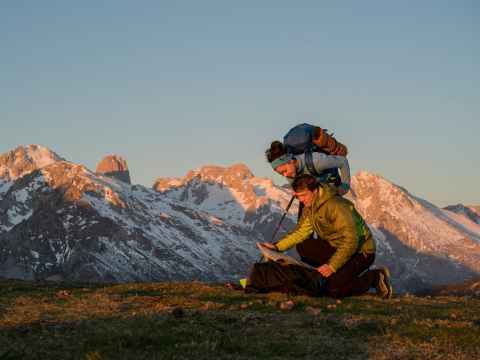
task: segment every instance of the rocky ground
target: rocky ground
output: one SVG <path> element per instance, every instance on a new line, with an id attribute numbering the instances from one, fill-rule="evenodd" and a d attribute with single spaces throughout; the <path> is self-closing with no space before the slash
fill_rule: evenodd
<path id="1" fill-rule="evenodd" d="M 480 299 L 473 297 L 418 297 L 407 295 L 388 300 L 382 300 L 371 295 L 337 301 L 326 298 L 312 298 L 280 294 L 250 295 L 226 289 L 222 285 L 199 283 L 143 283 L 115 285 L 97 285 L 0 280 L 0 359 L 197 359 L 278 359 L 291 358 L 326 359 L 480 359 Z"/>

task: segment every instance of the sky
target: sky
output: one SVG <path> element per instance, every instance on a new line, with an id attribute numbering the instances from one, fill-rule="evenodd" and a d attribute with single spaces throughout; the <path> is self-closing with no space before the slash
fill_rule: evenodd
<path id="1" fill-rule="evenodd" d="M 480 88 L 480 3 L 476 1 L 241 1 L 60 1 L 35 1 L 7 0 L 0 3 L 0 154 L 21 145 L 40 144 L 50 148 L 68 160 L 84 164 L 92 170 L 103 156 L 114 152 L 127 159 L 133 182 L 151 186 L 157 177 L 182 176 L 189 170 L 208 164 L 226 165 L 243 162 L 258 176 L 271 177 L 280 184 L 283 179 L 274 175 L 263 155 L 272 140 L 279 139 L 295 124 L 306 122 L 329 129 L 348 149 L 352 173 L 365 170 L 378 174 L 439 206 L 461 203 L 480 204 L 479 180 Z"/>

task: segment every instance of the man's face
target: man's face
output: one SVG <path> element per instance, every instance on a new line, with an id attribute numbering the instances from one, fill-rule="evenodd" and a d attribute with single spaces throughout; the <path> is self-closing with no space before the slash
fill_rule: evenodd
<path id="1" fill-rule="evenodd" d="M 295 160 L 290 160 L 290 161 L 275 168 L 275 171 L 281 175 L 288 178 L 295 178 L 296 174 L 296 164 Z"/>
<path id="2" fill-rule="evenodd" d="M 307 189 L 303 190 L 296 192 L 295 191 L 295 195 L 303 205 L 307 208 L 311 207 L 311 206 L 316 195 L 318 191 L 318 190 L 311 191 Z"/>

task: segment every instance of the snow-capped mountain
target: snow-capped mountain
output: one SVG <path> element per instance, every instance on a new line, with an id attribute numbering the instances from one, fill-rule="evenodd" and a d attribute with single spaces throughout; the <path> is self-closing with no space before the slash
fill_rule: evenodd
<path id="1" fill-rule="evenodd" d="M 352 191 L 350 195 L 356 206 L 371 228 L 377 241 L 377 264 L 386 264 L 391 268 L 395 284 L 398 289 L 412 291 L 433 285 L 462 282 L 480 273 L 480 225 L 450 211 L 441 209 L 411 194 L 406 190 L 377 175 L 366 172 L 361 172 L 352 178 Z"/>
<path id="2" fill-rule="evenodd" d="M 204 166 L 197 170 L 191 171 L 183 178 L 158 178 L 154 184 L 154 189 L 172 199 L 178 200 L 186 206 L 208 212 L 228 223 L 233 224 L 263 235 L 266 242 L 272 240 L 271 236 L 286 208 L 291 198 L 292 194 L 289 189 L 275 185 L 270 179 L 255 177 L 245 164 L 236 164 L 229 167 L 211 166 Z M 278 233 L 280 235 L 284 233 L 286 229 L 290 229 L 296 224 L 296 214 L 298 210 L 298 204 L 296 200 L 292 206 Z"/>
<path id="3" fill-rule="evenodd" d="M 13 181 L 33 171 L 63 159 L 55 153 L 49 149 L 39 145 L 30 145 L 26 147 L 20 146 L 4 154 L 0 154 L 0 179 L 6 182 Z"/>
<path id="4" fill-rule="evenodd" d="M 56 153 L 40 145 L 30 145 L 26 147 L 20 146 L 4 154 L 0 154 L 0 194 L 7 191 L 13 184 L 15 180 L 35 170 L 47 165 L 54 163 L 55 161 L 62 160 Z"/>
<path id="5" fill-rule="evenodd" d="M 86 281 L 185 280 L 221 280 L 243 276 L 258 255 L 254 243 L 263 239 L 254 233 L 236 225 L 227 223 L 209 213 L 190 208 L 155 191 L 141 186 L 128 184 L 105 176 L 96 175 L 83 166 L 47 156 L 45 160 L 34 163 L 27 169 L 13 177 L 9 165 L 28 161 L 31 147 L 15 150 L 25 158 L 7 164 L 4 174 L 9 174 L 9 185 L 1 188 L 0 197 L 0 276 L 28 279 L 82 280 Z"/>
<path id="6" fill-rule="evenodd" d="M 371 228 L 377 243 L 377 266 L 387 265 L 391 270 L 396 291 L 414 291 L 434 285 L 462 282 L 480 272 L 480 226 L 450 211 L 440 209 L 424 200 L 417 198 L 404 189 L 379 176 L 366 172 L 361 172 L 352 179 L 352 190 L 348 197 L 352 200 Z M 270 212 L 270 224 L 275 224 L 271 216 L 278 211 L 278 217 L 290 198 L 290 190 L 276 186 L 269 180 L 254 177 L 245 165 L 235 165 L 231 167 L 206 166 L 189 173 L 183 178 L 172 178 L 158 179 L 154 185 L 156 190 L 192 208 L 197 208 L 215 215 L 225 221 L 257 231 L 261 228 L 263 217 Z M 292 209 L 285 228 L 289 230 L 294 226 L 297 209 Z M 271 234 L 272 226 L 261 233 L 268 239 Z M 268 208 L 262 209 L 263 204 Z"/>
<path id="7" fill-rule="evenodd" d="M 0 276 L 30 279 L 53 279 L 99 281 L 170 280 L 223 280 L 243 276 L 258 257 L 254 242 L 271 240 L 272 233 L 291 197 L 291 191 L 286 187 L 277 186 L 268 179 L 255 177 L 245 165 L 239 164 L 230 167 L 206 166 L 190 172 L 183 178 L 162 178 L 155 181 L 154 190 L 91 172 L 83 166 L 66 161 L 46 148 L 32 145 L 18 148 L 0 157 Z M 349 196 L 371 228 L 377 243 L 377 265 L 387 264 L 392 271 L 394 285 L 397 291 L 414 291 L 431 286 L 464 282 L 480 274 L 480 225 L 462 212 L 441 209 L 417 197 L 380 176 L 361 171 L 352 180 L 352 190 Z M 296 221 L 297 203 L 295 201 L 279 235 L 293 228 Z"/>

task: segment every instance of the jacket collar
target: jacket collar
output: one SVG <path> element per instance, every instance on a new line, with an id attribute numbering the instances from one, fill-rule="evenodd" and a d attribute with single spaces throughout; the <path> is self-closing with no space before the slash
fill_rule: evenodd
<path id="1" fill-rule="evenodd" d="M 318 192 L 316 196 L 313 201 L 312 208 L 313 210 L 317 210 L 319 208 L 330 199 L 336 195 L 337 193 L 336 189 L 329 185 L 323 184 L 318 187 Z"/>

